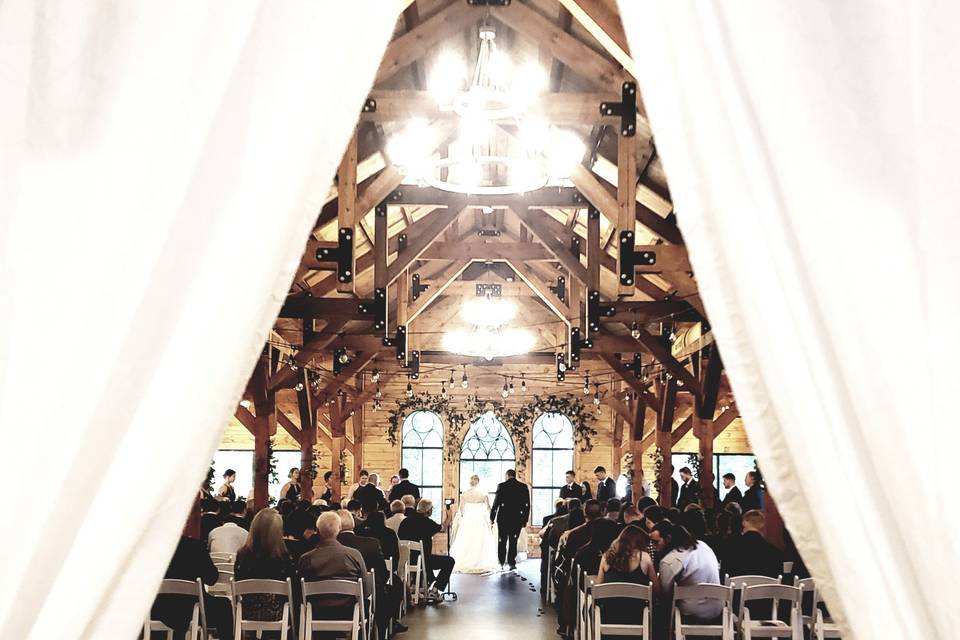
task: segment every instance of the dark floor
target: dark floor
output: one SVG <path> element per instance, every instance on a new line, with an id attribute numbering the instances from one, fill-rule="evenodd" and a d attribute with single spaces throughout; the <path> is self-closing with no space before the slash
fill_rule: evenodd
<path id="1" fill-rule="evenodd" d="M 539 592 L 539 559 L 520 562 L 517 570 L 485 576 L 454 574 L 451 587 L 460 595 L 457 601 L 417 608 L 410 611 L 404 621 L 411 629 L 400 637 L 406 640 L 494 640 L 549 639 L 556 638 L 556 619 L 551 608 L 544 611 Z"/>

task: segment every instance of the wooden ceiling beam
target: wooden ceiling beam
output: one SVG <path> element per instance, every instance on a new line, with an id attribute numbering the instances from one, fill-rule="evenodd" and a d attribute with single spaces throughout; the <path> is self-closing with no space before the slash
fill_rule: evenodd
<path id="1" fill-rule="evenodd" d="M 700 383 L 686 367 L 674 358 L 669 347 L 664 344 L 659 337 L 651 335 L 644 327 L 640 326 L 634 329 L 640 333 L 637 339 L 654 358 L 659 363 L 672 375 L 671 379 L 680 379 L 686 389 L 698 396 L 702 395 Z"/>
<path id="2" fill-rule="evenodd" d="M 387 272 L 387 282 L 391 283 L 415 260 L 457 219 L 464 209 L 456 207 L 451 207 L 433 212 L 425 219 L 415 224 L 418 228 L 418 235 L 408 242 L 407 248 L 389 265 Z"/>
<path id="3" fill-rule="evenodd" d="M 559 0 L 561 5 L 586 29 L 611 57 L 615 60 L 635 79 L 639 76 L 636 64 L 632 58 L 615 0 Z"/>
<path id="4" fill-rule="evenodd" d="M 465 206 L 479 208 L 487 205 L 496 208 L 507 208 L 522 203 L 526 207 L 553 208 L 582 207 L 586 204 L 577 189 L 570 187 L 545 187 L 517 195 L 512 194 L 508 195 L 455 194 L 432 187 L 423 187 L 412 185 L 403 185 L 392 195 L 388 204 L 392 206 L 406 205 Z"/>
<path id="5" fill-rule="evenodd" d="M 454 260 L 463 258 L 471 260 L 483 261 L 487 260 L 502 261 L 512 260 L 533 261 L 552 261 L 557 260 L 552 253 L 540 245 L 528 243 L 508 242 L 481 242 L 459 243 L 438 241 L 429 246 L 417 259 L 422 260 Z"/>
<path id="6" fill-rule="evenodd" d="M 636 377 L 615 354 L 607 353 L 600 353 L 600 359 L 613 369 L 619 376 L 631 389 L 635 393 L 642 398 L 647 405 L 657 411 L 659 407 L 657 399 Z"/>
<path id="7" fill-rule="evenodd" d="M 410 303 L 407 310 L 408 318 L 407 322 L 412 321 L 440 296 L 471 263 L 472 259 L 464 257 L 456 259 L 430 283 L 430 287 L 415 300 Z"/>
<path id="8" fill-rule="evenodd" d="M 277 421 L 279 426 L 281 427 L 302 447 L 304 443 L 302 430 L 296 426 L 284 412 L 277 408 Z"/>
<path id="9" fill-rule="evenodd" d="M 314 393 L 314 397 L 317 402 L 321 403 L 334 393 L 351 378 L 364 369 L 377 356 L 378 350 L 372 350 L 370 351 L 356 353 L 353 359 L 340 373 L 340 374 L 323 386 Z M 374 336 L 370 336 L 374 338 L 382 343 L 381 338 Z"/>
<path id="10" fill-rule="evenodd" d="M 580 262 L 579 257 L 575 257 L 568 246 L 564 246 L 558 238 L 548 228 L 542 219 L 550 216 L 540 209 L 528 209 L 524 210 L 519 207 L 513 211 L 519 218 L 521 222 L 533 235 L 537 240 L 547 248 L 581 285 L 589 281 L 587 270 Z"/>

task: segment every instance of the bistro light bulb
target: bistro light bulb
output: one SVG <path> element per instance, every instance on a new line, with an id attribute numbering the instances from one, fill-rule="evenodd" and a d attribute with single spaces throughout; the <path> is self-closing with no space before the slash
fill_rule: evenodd
<path id="1" fill-rule="evenodd" d="M 409 381 L 406 387 L 406 394 L 408 398 L 412 398 L 413 396 L 413 390 L 412 386 L 410 382 Z"/>
<path id="2" fill-rule="evenodd" d="M 338 360 L 340 364 L 346 364 L 349 362 L 349 358 L 345 352 L 339 355 Z"/>
<path id="3" fill-rule="evenodd" d="M 304 384 L 301 382 L 297 382 L 295 386 L 295 390 L 299 392 L 304 390 Z"/>
<path id="4" fill-rule="evenodd" d="M 374 369 L 374 370 L 371 377 L 372 381 L 375 383 L 379 382 L 380 378 L 380 372 L 378 369 Z"/>
<path id="5" fill-rule="evenodd" d="M 376 389 L 375 396 L 376 399 L 378 399 L 382 398 L 382 393 L 380 388 L 379 385 L 378 385 Z"/>
<path id="6" fill-rule="evenodd" d="M 469 385 L 468 379 L 465 367 L 464 366 L 464 371 L 461 380 L 461 385 L 463 389 L 467 389 Z"/>
<path id="7" fill-rule="evenodd" d="M 442 382 L 441 391 L 441 396 L 443 399 L 447 399 L 448 395 L 445 383 Z"/>
<path id="8" fill-rule="evenodd" d="M 512 395 L 515 393 L 514 383 L 511 381 L 509 384 L 509 394 Z"/>
<path id="9" fill-rule="evenodd" d="M 509 391 L 508 386 L 506 382 L 504 382 L 504 383 L 501 394 L 503 398 L 507 398 L 509 395 Z"/>
<path id="10" fill-rule="evenodd" d="M 450 373 L 449 383 L 451 387 L 453 387 L 455 383 L 454 376 L 454 370 L 451 370 Z"/>
<path id="11" fill-rule="evenodd" d="M 527 392 L 527 388 L 525 380 L 526 379 L 522 377 L 520 390 L 523 395 Z"/>
<path id="12" fill-rule="evenodd" d="M 639 339 L 641 334 L 640 330 L 639 325 L 636 321 L 633 321 L 631 327 L 631 335 L 633 339 Z"/>
<path id="13" fill-rule="evenodd" d="M 599 406 L 601 401 L 599 393 L 599 388 L 597 387 L 596 391 L 593 398 L 593 403 L 597 406 Z"/>

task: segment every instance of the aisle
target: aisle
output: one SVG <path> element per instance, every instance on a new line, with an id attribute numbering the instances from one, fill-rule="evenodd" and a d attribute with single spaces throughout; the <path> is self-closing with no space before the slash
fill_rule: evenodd
<path id="1" fill-rule="evenodd" d="M 539 591 L 540 560 L 521 561 L 517 571 L 485 576 L 454 574 L 451 587 L 460 595 L 458 601 L 423 607 L 409 613 L 405 621 L 411 630 L 399 637 L 405 640 L 494 640 L 545 639 L 556 638 L 556 618 L 551 609 L 543 612 Z"/>

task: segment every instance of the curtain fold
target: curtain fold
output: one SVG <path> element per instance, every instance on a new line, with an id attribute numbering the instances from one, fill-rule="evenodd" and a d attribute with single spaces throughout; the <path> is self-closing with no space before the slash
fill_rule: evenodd
<path id="1" fill-rule="evenodd" d="M 960 380 L 953 358 L 958 340 L 954 327 L 960 306 L 960 250 L 953 238 L 960 230 L 954 152 L 958 147 L 957 37 L 960 7 L 946 3 L 836 3 L 819 2 L 661 3 L 620 1 L 624 25 L 639 72 L 640 89 L 670 184 L 679 223 L 746 428 L 773 497 L 834 614 L 842 618 L 848 638 L 954 638 L 960 615 L 951 601 L 960 562 L 957 510 L 952 507 L 952 459 L 958 445 L 952 401 Z"/>
<path id="2" fill-rule="evenodd" d="M 263 2 L 27 2 L 15 0 L 0 5 L 0 243 L 0 437 L 5 475 L 18 490 L 10 496 L 0 548 L 0 638 L 134 637 L 149 607 L 209 461 L 272 326 L 394 26 L 402 3 L 371 0 L 341 3 L 290 0 Z"/>

